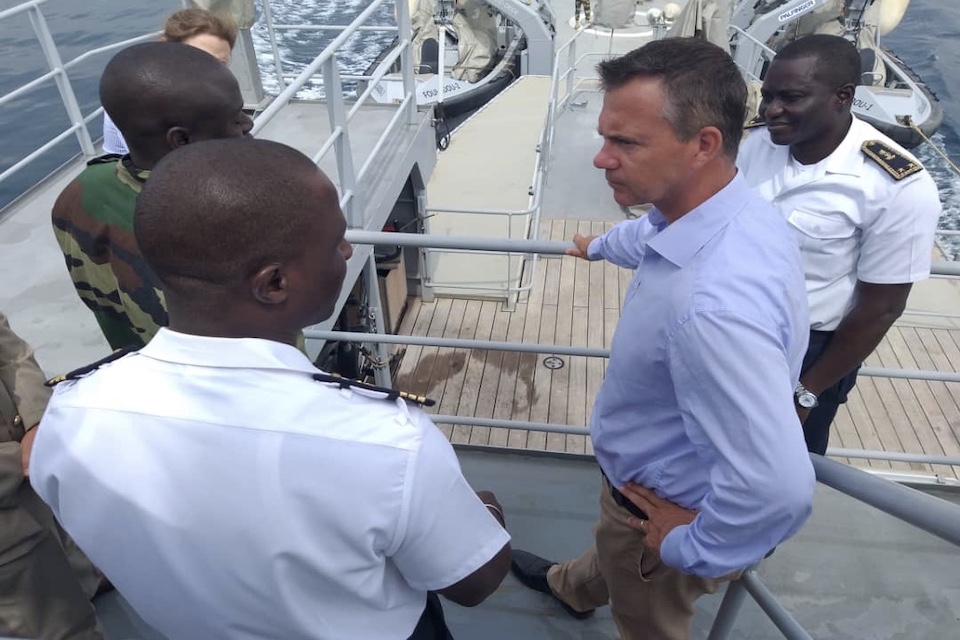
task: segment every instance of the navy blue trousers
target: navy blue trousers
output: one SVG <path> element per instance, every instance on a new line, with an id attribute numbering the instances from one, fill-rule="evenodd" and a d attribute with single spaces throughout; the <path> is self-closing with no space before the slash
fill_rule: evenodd
<path id="1" fill-rule="evenodd" d="M 808 451 L 823 455 L 828 447 L 830 428 L 840 405 L 846 402 L 848 395 L 856 383 L 859 366 L 835 384 L 822 392 L 818 397 L 819 405 L 811 411 L 803 425 L 804 435 Z M 801 377 L 821 355 L 834 338 L 834 332 L 811 331 L 809 345 L 803 361 Z"/>

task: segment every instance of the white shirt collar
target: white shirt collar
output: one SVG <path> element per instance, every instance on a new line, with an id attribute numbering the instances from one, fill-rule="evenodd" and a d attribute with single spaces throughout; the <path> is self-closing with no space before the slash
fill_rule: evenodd
<path id="1" fill-rule="evenodd" d="M 850 128 L 844 138 L 835 150 L 817 165 L 822 163 L 823 173 L 846 174 L 844 175 L 861 176 L 864 164 L 863 156 L 860 152 L 860 147 L 864 138 L 864 128 L 867 124 L 853 116 Z M 776 153 L 780 153 L 786 156 L 785 163 L 793 161 L 788 145 L 778 145 L 774 143 L 767 133 L 764 139 L 765 143 L 774 149 Z"/>
<path id="2" fill-rule="evenodd" d="M 228 368 L 292 370 L 311 374 L 320 372 L 301 351 L 291 345 L 259 338 L 228 338 L 210 337 L 181 333 L 162 327 L 151 341 L 138 354 L 157 360 L 180 364 L 209 367 Z"/>
<path id="3" fill-rule="evenodd" d="M 862 129 L 865 124 L 853 115 L 851 124 L 846 135 L 837 148 L 826 158 L 825 169 L 826 173 L 842 174 L 856 176 L 860 176 L 864 165 L 863 155 L 860 151 L 863 135 Z"/>

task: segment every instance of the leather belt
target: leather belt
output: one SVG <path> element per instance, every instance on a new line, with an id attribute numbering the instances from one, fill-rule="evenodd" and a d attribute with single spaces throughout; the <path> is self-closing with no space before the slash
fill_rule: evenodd
<path id="1" fill-rule="evenodd" d="M 602 471 L 604 480 L 609 487 L 614 501 L 617 505 L 626 510 L 634 516 L 643 520 L 650 520 L 646 513 L 632 502 L 610 482 L 608 477 Z"/>

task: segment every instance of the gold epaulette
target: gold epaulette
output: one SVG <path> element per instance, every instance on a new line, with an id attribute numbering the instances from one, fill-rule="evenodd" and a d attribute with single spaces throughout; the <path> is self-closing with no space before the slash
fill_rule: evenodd
<path id="1" fill-rule="evenodd" d="M 405 392 L 385 387 L 379 387 L 355 380 L 343 377 L 336 374 L 313 374 L 313 379 L 320 382 L 336 384 L 343 389 L 355 388 L 366 391 L 384 394 L 384 399 L 395 400 L 399 398 L 417 405 L 430 407 L 435 405 L 435 400 L 422 396 L 415 395 Z"/>
<path id="2" fill-rule="evenodd" d="M 69 380 L 76 380 L 96 370 L 105 364 L 109 363 L 137 350 L 136 347 L 129 346 L 118 349 L 109 355 L 91 364 L 76 369 L 69 372 L 50 379 L 45 382 L 45 386 L 52 387 L 62 382 Z"/>
<path id="3" fill-rule="evenodd" d="M 119 161 L 123 156 L 120 154 L 105 154 L 89 160 L 86 164 L 89 166 L 100 164 L 104 164 Z"/>
<path id="4" fill-rule="evenodd" d="M 861 148 L 864 154 L 875 162 L 897 181 L 901 180 L 923 170 L 923 166 L 918 162 L 905 155 L 899 151 L 878 140 L 868 140 L 863 143 Z"/>
<path id="5" fill-rule="evenodd" d="M 765 119 L 758 115 L 753 118 L 744 124 L 744 129 L 754 128 L 766 125 Z"/>

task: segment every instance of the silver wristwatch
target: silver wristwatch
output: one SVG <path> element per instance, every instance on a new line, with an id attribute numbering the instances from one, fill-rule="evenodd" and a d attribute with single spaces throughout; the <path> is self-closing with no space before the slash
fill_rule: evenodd
<path id="1" fill-rule="evenodd" d="M 818 397 L 816 395 L 805 388 L 799 381 L 795 389 L 795 398 L 796 402 L 801 408 L 808 409 L 812 409 L 818 406 Z"/>

